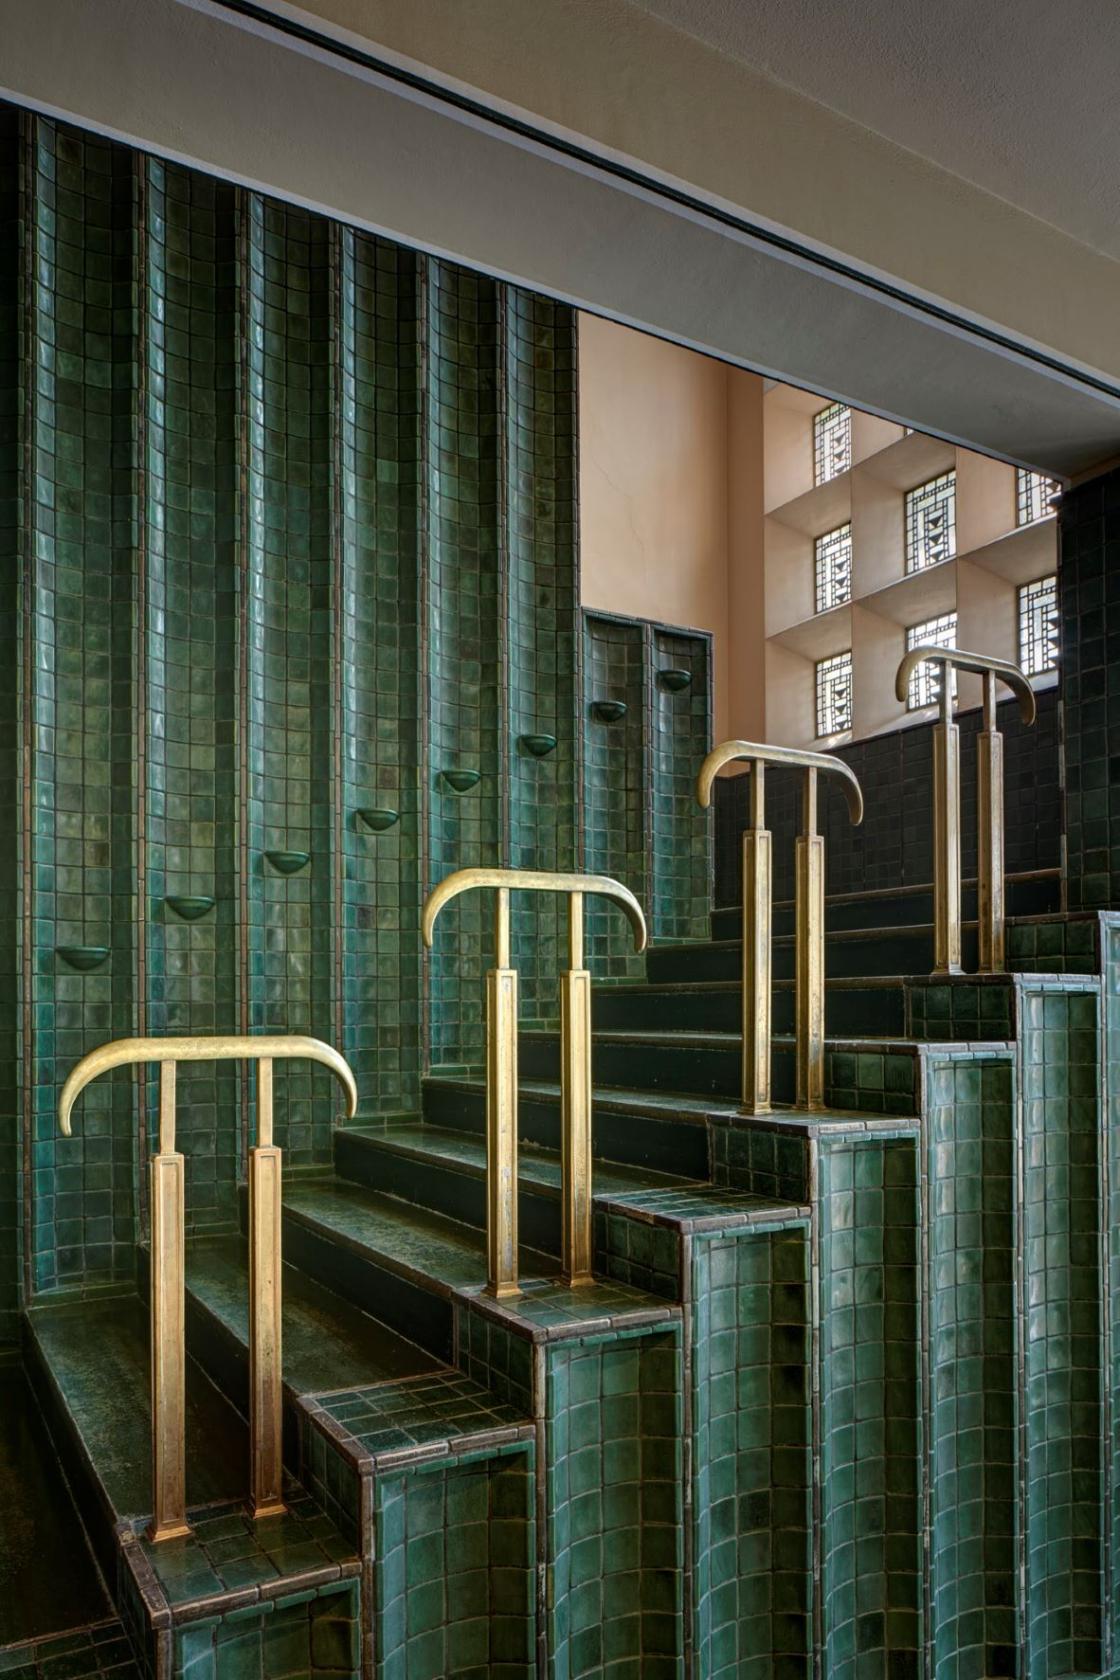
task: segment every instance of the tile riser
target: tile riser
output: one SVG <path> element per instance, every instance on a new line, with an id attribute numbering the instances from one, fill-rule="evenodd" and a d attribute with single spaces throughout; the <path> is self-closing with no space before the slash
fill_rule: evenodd
<path id="1" fill-rule="evenodd" d="M 600 1107 L 593 1110 L 593 1152 L 599 1160 L 630 1164 L 688 1178 L 705 1178 L 708 1171 L 708 1146 L 704 1125 L 657 1120 L 645 1115 L 633 1116 Z M 485 1131 L 485 1097 L 482 1088 L 468 1089 L 433 1078 L 426 1081 L 422 1097 L 424 1118 L 430 1123 L 479 1135 Z M 560 1099 L 546 1100 L 522 1093 L 519 1102 L 519 1136 L 522 1141 L 552 1151 L 560 1150 Z"/>
<path id="2" fill-rule="evenodd" d="M 339 1156 L 340 1168 L 347 1177 L 374 1190 L 429 1209 L 461 1223 L 483 1230 L 486 1223 L 486 1190 L 484 1176 L 396 1153 L 390 1148 L 379 1148 L 377 1138 L 347 1140 L 354 1145 Z M 519 1197 L 519 1241 L 552 1256 L 560 1254 L 560 1205 L 557 1197 L 537 1193 L 522 1180 Z"/>
<path id="3" fill-rule="evenodd" d="M 741 989 L 728 983 L 728 990 L 708 992 L 666 989 L 663 993 L 600 986 L 593 997 L 593 1028 L 607 1030 L 734 1032 L 742 1031 Z M 899 1036 L 905 1031 L 902 986 L 895 988 L 874 988 L 826 992 L 825 1009 L 826 1032 L 833 1036 Z M 772 1031 L 777 1034 L 793 1034 L 795 1019 L 795 1000 L 792 988 L 782 987 L 772 994 Z"/>
<path id="4" fill-rule="evenodd" d="M 931 921 L 933 914 L 933 893 L 931 887 L 918 887 L 904 892 L 878 893 L 870 892 L 855 899 L 826 901 L 826 930 L 830 932 L 911 925 Z M 1061 909 L 1060 878 L 1055 874 L 1049 877 L 1012 879 L 1007 882 L 1007 914 L 1016 917 L 1055 913 Z M 729 905 L 713 910 L 711 918 L 712 939 L 737 938 L 741 929 L 741 906 Z M 773 914 L 774 936 L 792 935 L 794 929 L 792 904 L 776 904 Z M 978 912 L 975 886 L 965 886 L 962 892 L 962 917 L 972 921 Z"/>
<path id="5" fill-rule="evenodd" d="M 933 928 L 912 932 L 888 930 L 871 934 L 828 938 L 825 949 L 825 971 L 828 978 L 855 978 L 930 973 L 934 963 Z M 652 947 L 647 956 L 647 976 L 650 982 L 661 984 L 682 984 L 705 981 L 738 981 L 741 976 L 741 948 L 737 937 L 723 943 Z M 773 946 L 772 971 L 774 980 L 792 980 L 795 966 L 792 940 L 777 940 Z M 978 960 L 975 928 L 965 928 L 962 939 L 963 963 L 966 970 L 975 970 Z"/>
<path id="6" fill-rule="evenodd" d="M 741 1064 L 739 1048 L 681 1047 L 652 1040 L 617 1044 L 600 1041 L 593 1046 L 593 1076 L 598 1086 L 650 1092 L 676 1092 L 736 1101 L 741 1092 Z M 913 1114 L 913 1056 L 904 1050 L 882 1057 L 899 1075 L 890 1088 L 897 1093 L 897 1102 L 884 1101 L 881 1091 L 863 1093 L 838 1077 L 837 1064 L 843 1050 L 827 1053 L 825 1102 L 838 1107 Z M 559 1078 L 559 1043 L 553 1035 L 522 1034 L 521 1071 L 525 1078 L 545 1081 Z M 775 1103 L 792 1103 L 794 1095 L 794 1069 L 792 1048 L 775 1045 L 772 1061 L 772 1092 Z"/>

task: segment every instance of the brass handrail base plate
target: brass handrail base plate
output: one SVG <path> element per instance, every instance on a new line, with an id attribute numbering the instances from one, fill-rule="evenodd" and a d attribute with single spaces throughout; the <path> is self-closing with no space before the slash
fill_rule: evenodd
<path id="1" fill-rule="evenodd" d="M 190 1523 L 171 1523 L 157 1527 L 154 1520 L 147 1525 L 145 1532 L 146 1538 L 154 1544 L 159 1544 L 172 1539 L 184 1538 L 190 1536 L 193 1531 Z"/>
<path id="2" fill-rule="evenodd" d="M 937 979 L 949 977 L 962 977 L 966 975 L 966 971 L 962 965 L 956 964 L 930 970 L 930 978 Z"/>
<path id="3" fill-rule="evenodd" d="M 523 1292 L 517 1283 L 503 1283 L 495 1285 L 487 1284 L 482 1293 L 495 1300 L 509 1300 L 517 1297 Z"/>
<path id="4" fill-rule="evenodd" d="M 570 1276 L 561 1274 L 561 1281 L 564 1286 L 575 1289 L 593 1287 L 597 1281 L 593 1273 L 588 1272 Z"/>
<path id="5" fill-rule="evenodd" d="M 282 1500 L 270 1500 L 257 1503 L 251 1497 L 247 1503 L 250 1516 L 254 1521 L 285 1514 L 288 1508 L 286 1502 Z"/>

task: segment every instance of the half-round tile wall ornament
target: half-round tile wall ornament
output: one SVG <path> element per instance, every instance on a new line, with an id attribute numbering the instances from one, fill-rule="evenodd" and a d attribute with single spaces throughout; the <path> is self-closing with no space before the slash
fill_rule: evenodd
<path id="1" fill-rule="evenodd" d="M 557 745 L 557 738 L 553 735 L 546 733 L 526 733 L 519 737 L 520 742 L 529 754 L 537 758 L 542 758 L 554 751 Z"/>
<path id="2" fill-rule="evenodd" d="M 91 945 L 63 945 L 56 947 L 57 954 L 66 965 L 79 972 L 88 972 L 101 966 L 110 955 L 110 947 Z"/>
<path id="3" fill-rule="evenodd" d="M 451 768 L 442 770 L 441 775 L 446 784 L 457 793 L 462 794 L 475 787 L 481 779 L 481 774 L 478 770 L 462 768 Z"/>
<path id="4" fill-rule="evenodd" d="M 399 812 L 395 809 L 387 807 L 366 807 L 357 809 L 357 815 L 366 828 L 374 832 L 383 832 L 393 827 L 399 820 Z"/>
<path id="5" fill-rule="evenodd" d="M 308 865 L 312 854 L 303 851 L 269 850 L 265 854 L 268 861 L 277 872 L 283 875 L 293 875 Z"/>
<path id="6" fill-rule="evenodd" d="M 609 699 L 604 699 L 592 702 L 592 711 L 595 717 L 601 721 L 607 723 L 619 721 L 626 715 L 628 708 L 626 703 L 622 701 Z"/>
<path id="7" fill-rule="evenodd" d="M 685 668 L 669 667 L 658 671 L 658 677 L 662 687 L 672 692 L 681 692 L 692 684 L 692 672 Z"/>
<path id="8" fill-rule="evenodd" d="M 195 921 L 213 909 L 215 902 L 214 898 L 204 895 L 168 895 L 165 901 L 176 916 L 187 921 Z"/>

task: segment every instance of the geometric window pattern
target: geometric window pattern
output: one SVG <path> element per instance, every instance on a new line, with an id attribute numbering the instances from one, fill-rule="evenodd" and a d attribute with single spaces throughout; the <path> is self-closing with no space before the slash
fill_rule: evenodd
<path id="1" fill-rule="evenodd" d="M 816 599 L 816 613 L 822 613 L 851 600 L 852 560 L 852 534 L 849 522 L 815 539 Z"/>
<path id="2" fill-rule="evenodd" d="M 1049 507 L 1050 500 L 1061 491 L 1059 483 L 1040 473 L 1024 469 L 1017 469 L 1017 526 L 1028 525 L 1049 516 L 1053 510 Z"/>
<path id="3" fill-rule="evenodd" d="M 851 464 L 851 411 L 845 404 L 834 403 L 815 414 L 813 424 L 814 454 L 814 484 L 820 485 L 847 471 Z"/>
<path id="4" fill-rule="evenodd" d="M 913 711 L 940 703 L 944 666 L 938 661 L 924 661 L 915 668 L 910 677 L 907 698 L 907 710 Z M 955 648 L 957 644 L 957 614 L 954 610 L 907 629 L 907 651 L 924 646 L 937 646 Z M 950 671 L 950 695 L 956 699 L 956 669 Z"/>
<path id="5" fill-rule="evenodd" d="M 1058 615 L 1055 573 L 1019 587 L 1018 595 L 1019 617 L 1019 664 L 1028 676 L 1036 676 L 1056 669 L 1058 662 Z"/>
<path id="6" fill-rule="evenodd" d="M 911 573 L 928 568 L 953 557 L 956 551 L 955 501 L 956 478 L 954 470 L 939 476 L 909 491 L 906 496 L 906 572 Z"/>
<path id="7" fill-rule="evenodd" d="M 853 665 L 850 649 L 815 663 L 816 693 L 816 720 L 818 737 L 830 736 L 849 730 L 852 726 Z"/>

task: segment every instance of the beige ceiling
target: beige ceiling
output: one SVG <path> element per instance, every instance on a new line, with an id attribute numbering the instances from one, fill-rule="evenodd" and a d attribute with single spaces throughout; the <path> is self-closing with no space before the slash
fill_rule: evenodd
<path id="1" fill-rule="evenodd" d="M 1103 252 L 1120 257 L 1120 6 L 1113 0 L 822 0 L 632 0 L 631 4 L 1009 202 Z"/>

